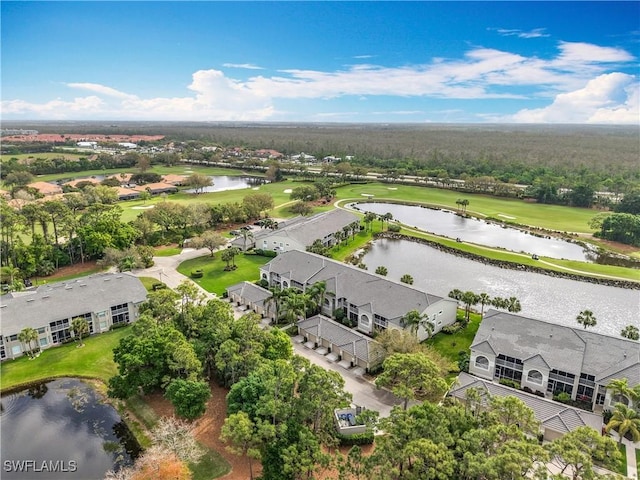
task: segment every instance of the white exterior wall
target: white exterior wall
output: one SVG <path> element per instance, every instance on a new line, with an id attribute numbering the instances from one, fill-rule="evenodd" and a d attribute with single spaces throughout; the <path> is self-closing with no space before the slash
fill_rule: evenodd
<path id="1" fill-rule="evenodd" d="M 259 249 L 276 251 L 280 253 L 292 250 L 298 250 L 305 251 L 306 246 L 292 240 L 286 235 L 279 235 L 277 232 L 255 242 L 255 247 Z"/>
<path id="2" fill-rule="evenodd" d="M 540 391 L 546 394 L 546 391 L 549 378 L 549 370 L 536 366 L 527 366 L 526 361 L 523 366 L 523 371 L 521 384 L 522 388 L 527 387 L 533 391 Z M 542 375 L 542 379 L 541 383 L 536 383 L 533 381 L 529 381 L 528 378 L 531 371 L 539 371 Z"/>
<path id="3" fill-rule="evenodd" d="M 472 350 L 470 356 L 469 373 L 482 378 L 489 380 L 493 380 L 495 368 L 495 356 L 487 354 L 483 352 L 477 352 Z M 478 357 L 483 357 L 487 358 L 488 362 L 488 369 L 484 369 L 476 366 L 476 361 Z"/>

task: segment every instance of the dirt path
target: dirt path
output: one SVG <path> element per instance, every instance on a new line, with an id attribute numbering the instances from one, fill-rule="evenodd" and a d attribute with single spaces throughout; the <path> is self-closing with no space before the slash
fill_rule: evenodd
<path id="1" fill-rule="evenodd" d="M 203 444 L 221 454 L 231 466 L 231 472 L 220 478 L 227 480 L 246 480 L 250 478 L 247 458 L 234 455 L 226 451 L 225 445 L 219 438 L 222 425 L 226 416 L 226 400 L 227 390 L 211 382 L 211 396 L 204 415 L 195 422 L 196 438 Z M 158 416 L 173 416 L 173 408 L 169 401 L 159 393 L 148 395 L 145 399 Z M 254 477 L 261 473 L 261 466 L 254 459 L 253 463 Z"/>

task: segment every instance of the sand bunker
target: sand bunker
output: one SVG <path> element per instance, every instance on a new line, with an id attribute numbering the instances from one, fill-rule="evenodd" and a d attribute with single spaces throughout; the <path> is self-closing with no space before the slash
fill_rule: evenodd
<path id="1" fill-rule="evenodd" d="M 150 209 L 155 207 L 155 205 L 148 205 L 144 206 L 134 206 L 130 208 L 135 209 L 142 209 L 142 210 L 146 209 Z"/>
<path id="2" fill-rule="evenodd" d="M 503 214 L 498 214 L 499 217 L 501 217 L 509 219 L 515 219 L 516 217 L 511 216 Z"/>
<path id="3" fill-rule="evenodd" d="M 292 193 L 292 189 L 287 189 L 283 190 L 283 193 L 289 194 Z"/>

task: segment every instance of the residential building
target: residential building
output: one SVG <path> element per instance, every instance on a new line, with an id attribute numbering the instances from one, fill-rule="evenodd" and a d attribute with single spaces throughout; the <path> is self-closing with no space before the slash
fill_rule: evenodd
<path id="1" fill-rule="evenodd" d="M 359 331 L 368 334 L 388 328 L 403 329 L 402 318 L 409 312 L 416 309 L 433 327 L 433 333 L 439 332 L 444 326 L 455 323 L 457 304 L 456 300 L 441 297 L 424 292 L 412 286 L 391 280 L 380 275 L 370 273 L 351 265 L 346 264 L 312 253 L 299 250 L 290 250 L 282 253 L 260 268 L 260 278 L 267 281 L 269 285 L 284 288 L 296 288 L 303 291 L 319 282 L 325 282 L 326 290 L 320 312 L 332 317 L 335 310 L 341 309 L 350 320 L 356 324 Z M 421 325 L 417 330 L 419 341 L 428 338 L 428 331 Z"/>
<path id="2" fill-rule="evenodd" d="M 139 305 L 146 299 L 147 291 L 138 278 L 130 274 L 124 273 L 113 274 L 109 273 L 89 276 L 69 281 L 42 285 L 25 291 L 8 293 L 0 297 L 1 330 L 0 335 L 0 360 L 16 358 L 22 355 L 24 346 L 18 341 L 18 334 L 26 327 L 34 328 L 38 333 L 38 347 L 45 348 L 62 343 L 71 338 L 71 323 L 74 318 L 79 317 L 85 318 L 89 325 L 89 334 L 101 333 L 109 330 L 113 325 L 130 323 L 137 319 Z"/>
<path id="3" fill-rule="evenodd" d="M 148 191 L 153 195 L 157 195 L 165 193 L 176 193 L 178 190 L 176 186 L 161 182 L 156 183 L 151 183 L 143 185 L 139 185 L 132 188 L 139 192 Z"/>
<path id="4" fill-rule="evenodd" d="M 298 332 L 301 337 L 300 341 L 310 348 L 316 349 L 318 353 L 325 355 L 329 361 L 344 362 L 344 368 L 358 367 L 367 372 L 374 368 L 379 366 L 383 359 L 383 354 L 378 342 L 369 337 L 335 321 L 323 315 L 316 315 L 297 322 Z"/>
<path id="5" fill-rule="evenodd" d="M 30 183 L 25 186 L 32 188 L 36 190 L 41 194 L 45 196 L 49 196 L 57 194 L 62 194 L 63 192 L 62 188 L 58 185 L 46 182 L 40 181 Z"/>
<path id="6" fill-rule="evenodd" d="M 459 374 L 456 385 L 450 390 L 449 395 L 458 399 L 463 402 L 467 402 L 467 391 L 473 387 L 480 395 L 481 404 L 476 408 L 483 408 L 487 402 L 487 396 L 512 396 L 518 398 L 533 411 L 535 417 L 540 423 L 540 428 L 544 440 L 551 441 L 582 426 L 588 426 L 600 432 L 603 424 L 602 415 L 576 408 L 522 391 L 517 390 L 464 373 Z"/>
<path id="7" fill-rule="evenodd" d="M 264 318 L 269 318 L 273 319 L 275 312 L 268 308 L 268 300 L 273 295 L 270 291 L 250 282 L 245 281 L 226 288 L 227 298 L 238 306 L 243 306 L 248 310 L 250 310 L 260 315 Z"/>
<path id="8" fill-rule="evenodd" d="M 304 250 L 313 244 L 315 240 L 320 240 L 324 246 L 330 247 L 336 243 L 334 234 L 351 224 L 359 221 L 360 217 L 346 210 L 340 209 L 335 209 L 321 213 L 308 217 L 298 217 L 294 219 L 279 223 L 277 230 L 265 229 L 254 232 L 252 236 L 246 239 L 239 237 L 233 240 L 232 244 L 242 249 L 256 248 L 275 251 L 279 253 L 294 250 Z"/>
<path id="9" fill-rule="evenodd" d="M 630 405 L 630 399 L 615 397 L 606 387 L 612 379 L 626 378 L 631 387 L 640 384 L 640 343 L 628 339 L 600 334 L 581 328 L 570 327 L 489 309 L 482 321 L 471 346 L 469 373 L 488 380 L 510 379 L 524 389 L 548 397 L 565 391 L 573 399 L 584 403 L 595 411 L 612 408 L 619 400 Z"/>

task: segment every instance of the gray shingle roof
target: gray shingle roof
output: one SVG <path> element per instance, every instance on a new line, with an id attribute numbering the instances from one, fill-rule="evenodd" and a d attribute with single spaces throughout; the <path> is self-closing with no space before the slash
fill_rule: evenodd
<path id="1" fill-rule="evenodd" d="M 293 241 L 305 246 L 309 246 L 317 239 L 322 239 L 326 236 L 332 234 L 355 221 L 359 221 L 359 217 L 351 212 L 341 209 L 334 209 L 329 211 L 320 213 L 309 217 L 297 217 L 284 223 L 280 221 L 278 230 L 263 230 L 259 231 L 254 234 L 255 244 L 259 247 L 264 239 L 274 236 L 286 236 Z"/>
<path id="2" fill-rule="evenodd" d="M 531 394 L 482 379 L 463 372 L 459 376 L 455 387 L 448 394 L 464 401 L 468 388 L 476 388 L 487 391 L 490 395 L 503 397 L 512 396 L 519 399 L 532 409 L 536 418 L 545 427 L 561 433 L 566 433 L 582 426 L 588 426 L 600 432 L 602 425 L 602 417 L 597 414 L 578 409 Z"/>
<path id="3" fill-rule="evenodd" d="M 226 288 L 227 292 L 237 294 L 242 298 L 252 303 L 258 304 L 273 296 L 270 291 L 250 282 L 244 281 Z"/>
<path id="4" fill-rule="evenodd" d="M 293 250 L 278 255 L 264 267 L 269 271 L 299 282 L 311 284 L 322 281 L 326 281 L 327 291 L 347 299 L 351 303 L 361 308 L 369 306 L 370 310 L 382 316 L 395 323 L 399 323 L 400 318 L 408 312 L 415 309 L 422 312 L 429 306 L 439 301 L 455 301 L 426 293 L 408 285 L 390 280 L 376 274 L 369 273 L 354 266 L 335 261 L 312 253 Z"/>
<path id="5" fill-rule="evenodd" d="M 471 347 L 472 350 L 485 342 L 489 343 L 495 352 L 525 360 L 532 359 L 538 365 L 548 364 L 548 368 L 560 370 L 578 375 L 582 373 L 594 375 L 599 382 L 601 378 L 612 376 L 619 379 L 623 370 L 640 363 L 640 343 L 623 338 L 604 335 L 578 328 L 574 328 L 489 309 L 480 325 Z M 640 373 L 631 376 L 640 382 Z"/>
<path id="6" fill-rule="evenodd" d="M 298 327 L 318 337 L 322 338 L 339 347 L 344 351 L 349 353 L 366 362 L 375 362 L 377 356 L 373 347 L 377 342 L 370 338 L 322 315 L 317 315 L 301 320 L 297 322 Z"/>
<path id="7" fill-rule="evenodd" d="M 108 273 L 89 276 L 69 281 L 42 285 L 32 290 L 1 296 L 0 301 L 0 309 L 2 334 L 6 336 L 18 333 L 25 327 L 39 328 L 48 324 L 53 321 L 70 318 L 89 312 L 98 312 L 106 310 L 115 305 L 131 302 L 136 303 L 144 301 L 147 296 L 147 291 L 138 278 L 128 273 Z"/>

